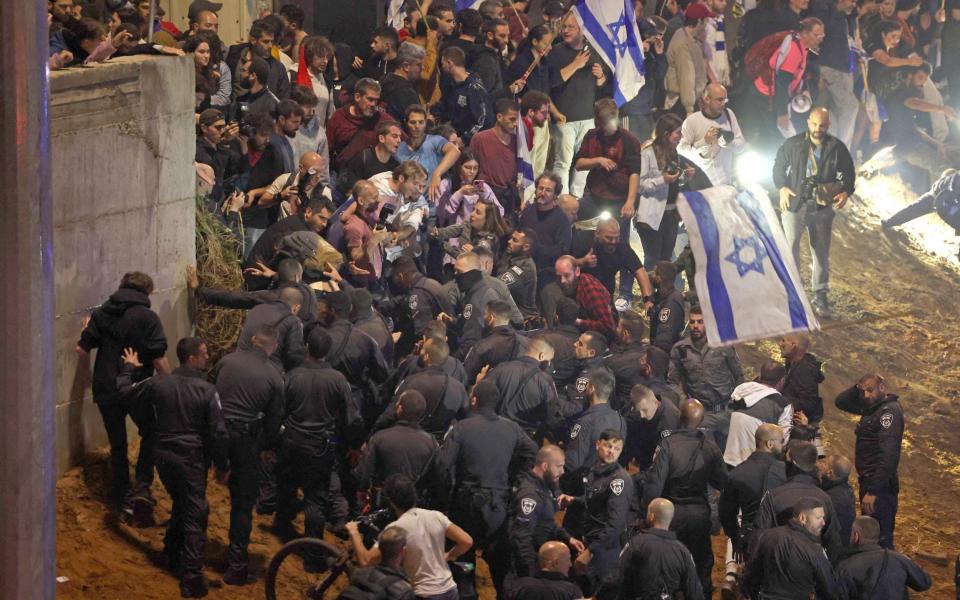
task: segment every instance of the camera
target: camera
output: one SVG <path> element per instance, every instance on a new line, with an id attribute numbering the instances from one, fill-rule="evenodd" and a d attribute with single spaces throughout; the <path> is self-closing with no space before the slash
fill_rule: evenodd
<path id="1" fill-rule="evenodd" d="M 817 176 L 812 175 L 805 178 L 801 183 L 799 192 L 797 196 L 800 202 L 802 203 L 816 199 L 816 193 L 819 182 Z"/>
<path id="2" fill-rule="evenodd" d="M 396 207 L 390 204 L 384 204 L 381 208 L 379 213 L 378 226 L 381 227 L 386 227 L 389 219 L 396 211 Z"/>
<path id="3" fill-rule="evenodd" d="M 723 140 L 724 144 L 725 145 L 729 144 L 733 141 L 734 137 L 734 133 L 732 131 L 724 129 L 720 129 L 719 133 L 719 137 Z"/>

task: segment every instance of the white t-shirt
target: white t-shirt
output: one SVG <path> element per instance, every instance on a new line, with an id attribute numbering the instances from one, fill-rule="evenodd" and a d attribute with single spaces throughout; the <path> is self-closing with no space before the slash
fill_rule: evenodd
<path id="1" fill-rule="evenodd" d="M 419 508 L 414 508 L 404 513 L 399 519 L 389 525 L 399 527 L 406 533 L 407 544 L 404 561 L 402 567 L 413 586 L 416 596 L 430 596 L 442 594 L 456 587 L 452 574 L 445 561 L 446 530 L 452 524 L 447 516 L 437 511 Z"/>
<path id="2" fill-rule="evenodd" d="M 746 144 L 736 116 L 729 110 L 724 110 L 717 119 L 709 119 L 700 111 L 689 114 L 681 126 L 682 138 L 677 148 L 678 153 L 689 159 L 702 169 L 714 186 L 731 184 L 734 173 L 734 156 L 743 150 Z M 728 144 L 720 140 L 712 144 L 706 144 L 705 135 L 711 127 L 732 132 L 734 136 L 733 140 Z"/>

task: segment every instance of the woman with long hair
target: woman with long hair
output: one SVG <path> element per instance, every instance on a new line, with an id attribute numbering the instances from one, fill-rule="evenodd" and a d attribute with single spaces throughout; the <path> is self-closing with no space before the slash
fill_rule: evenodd
<path id="1" fill-rule="evenodd" d="M 483 200 L 477 202 L 467 221 L 437 229 L 431 232 L 431 237 L 442 242 L 445 253 L 444 260 L 444 265 L 452 265 L 456 258 L 462 253 L 470 251 L 477 247 L 486 247 L 494 256 L 494 262 L 498 258 L 502 239 L 508 235 L 509 229 L 497 208 L 493 203 Z"/>
<path id="2" fill-rule="evenodd" d="M 672 261 L 673 250 L 676 242 L 680 221 L 675 204 L 683 183 L 694 176 L 695 168 L 676 152 L 681 136 L 682 120 L 676 114 L 666 113 L 656 121 L 653 139 L 644 143 L 641 156 L 641 169 L 638 190 L 637 229 L 644 251 L 644 267 L 649 270 L 653 269 L 658 261 Z"/>
<path id="3" fill-rule="evenodd" d="M 469 149 L 464 149 L 455 165 L 451 168 L 446 177 L 441 181 L 437 203 L 437 222 L 441 227 L 452 224 L 459 224 L 468 220 L 476 205 L 480 201 L 485 201 L 494 205 L 501 216 L 504 211 L 493 191 L 487 183 L 476 179 L 479 172 L 479 163 L 473 151 Z"/>
<path id="4" fill-rule="evenodd" d="M 553 31 L 547 25 L 538 25 L 530 30 L 526 38 L 517 48 L 516 57 L 508 67 L 504 80 L 508 86 L 518 83 L 515 88 L 511 87 L 511 91 L 514 95 L 522 97 L 528 91 L 535 90 L 550 94 L 552 87 L 552 81 L 557 77 L 551 75 L 552 71 L 545 59 L 551 48 L 554 37 Z M 529 74 L 524 82 L 518 84 L 529 69 Z M 536 62 L 536 67 L 531 66 Z"/>
<path id="5" fill-rule="evenodd" d="M 219 91 L 220 76 L 219 65 L 222 52 L 218 37 L 210 31 L 199 31 L 187 39 L 184 45 L 184 51 L 192 54 L 195 67 L 195 112 L 199 113 L 212 106 L 212 96 Z"/>

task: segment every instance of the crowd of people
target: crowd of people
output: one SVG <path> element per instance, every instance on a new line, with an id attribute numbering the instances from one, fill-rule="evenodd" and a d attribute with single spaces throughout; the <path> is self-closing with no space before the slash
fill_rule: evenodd
<path id="1" fill-rule="evenodd" d="M 111 446 L 110 504 L 133 525 L 151 523 L 155 471 L 173 501 L 163 551 L 184 597 L 203 597 L 208 471 L 230 491 L 228 586 L 253 582 L 248 550 L 254 514 L 271 515 L 278 538 L 338 536 L 348 541 L 359 566 L 342 598 L 475 598 L 473 568 L 482 557 L 500 598 L 711 598 L 714 536 L 725 534 L 723 598 L 879 598 L 930 587 L 930 576 L 893 547 L 904 412 L 879 373 L 867 374 L 834 400 L 838 409 L 861 416 L 853 462 L 821 442 L 823 368 L 804 333 L 783 335 L 778 359 L 751 366 L 759 375 L 748 381 L 736 349 L 709 345 L 677 202 L 681 192 L 737 183 L 737 161 L 747 148 L 776 155 L 771 175 L 784 232 L 797 264 L 804 229 L 811 246 L 813 307 L 822 318 L 832 318 L 828 292 L 832 217 L 853 197 L 858 166 L 884 146 L 895 146 L 896 168 L 923 197 L 883 226 L 892 227 L 933 210 L 960 228 L 960 195 L 951 143 L 960 82 L 957 66 L 944 59 L 960 41 L 960 4 L 900 0 L 763 0 L 753 7 L 724 0 L 635 2 L 645 61 L 645 83 L 638 95 L 618 107 L 611 70 L 565 1 L 485 0 L 462 10 L 446 0 L 407 1 L 395 22 L 369 32 L 369 48 L 355 48 L 306 32 L 303 9 L 289 3 L 253 22 L 246 41 L 228 46 L 216 35 L 220 3 L 194 0 L 182 31 L 148 0 L 107 9 L 79 0 L 49 0 L 51 69 L 133 54 L 189 54 L 195 62 L 196 170 L 209 209 L 236 237 L 244 289 L 216 289 L 191 267 L 185 276 L 192 296 L 204 305 L 248 310 L 235 350 L 211 364 L 205 340 L 187 336 L 175 344 L 179 367 L 170 369 L 162 324 L 150 307 L 151 277 L 131 271 L 85 324 L 76 349 L 83 362 L 96 350 L 92 388 Z M 368 548 L 355 518 L 368 509 L 389 509 L 395 519 Z M 141 440 L 134 480 L 129 477 L 126 416 L 138 424 Z M 521 145 L 530 154 L 534 186 L 519 186 Z M 859 502 L 849 482 L 855 467 Z M 306 556 L 307 571 L 324 567 Z M 304 532 L 292 524 L 302 510 Z"/>

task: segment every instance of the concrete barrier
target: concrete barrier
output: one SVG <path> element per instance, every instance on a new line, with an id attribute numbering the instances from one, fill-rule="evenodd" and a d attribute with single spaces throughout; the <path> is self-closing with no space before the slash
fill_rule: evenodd
<path id="1" fill-rule="evenodd" d="M 183 271 L 195 258 L 194 188 L 194 70 L 192 58 L 188 57 L 127 57 L 92 66 L 53 72 L 50 79 L 50 107 L 55 304 L 56 462 L 58 475 L 77 462 L 85 451 L 107 444 L 104 430 L 88 389 L 82 390 L 77 377 L 75 348 L 83 317 L 115 291 L 123 273 L 140 270 L 153 276 L 156 290 L 151 297 L 152 307 L 161 317 L 170 348 L 168 357 L 175 366 L 175 342 L 190 331 Z"/>

